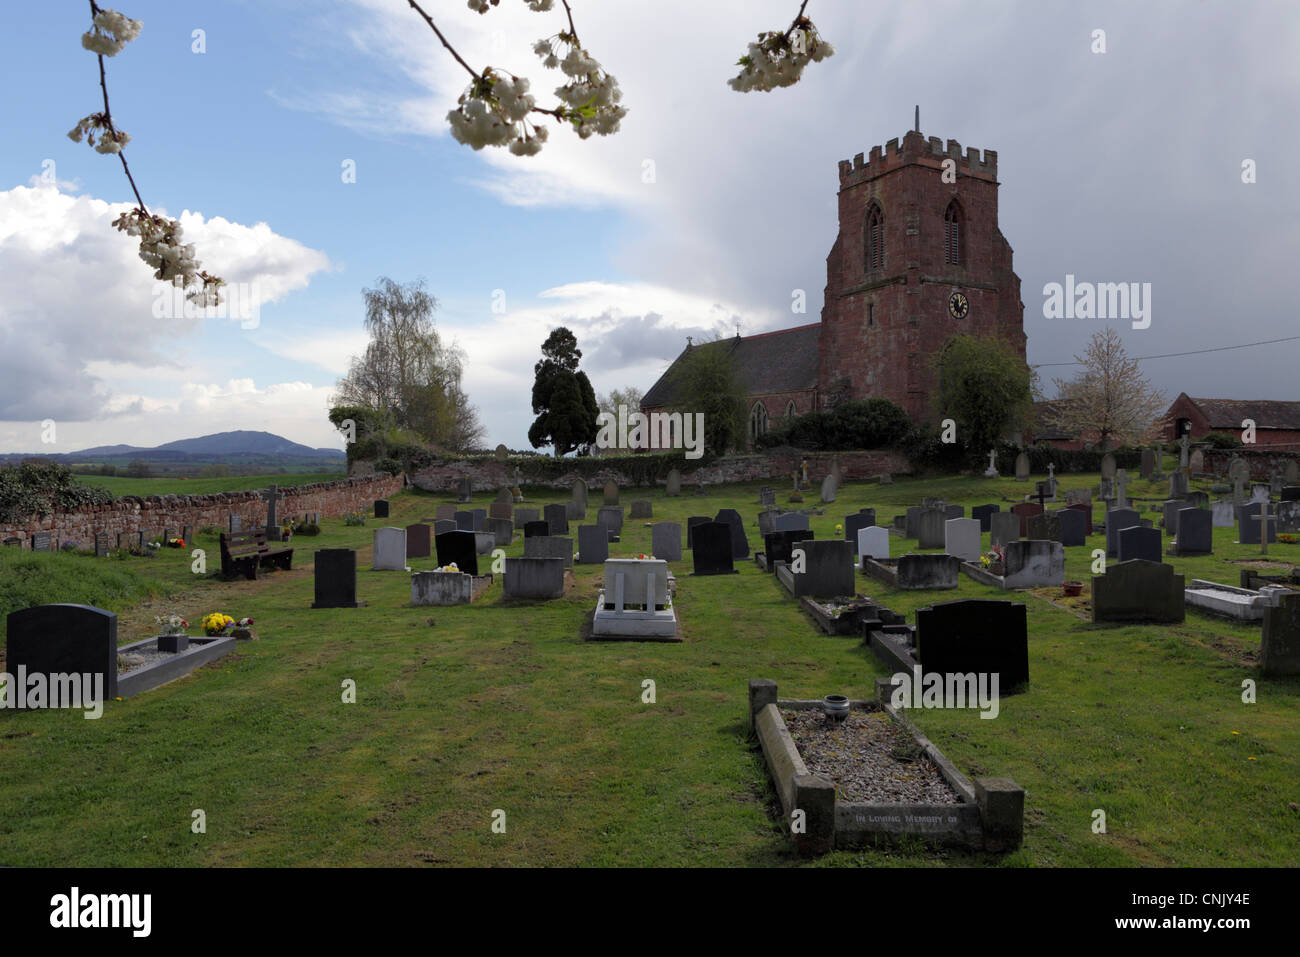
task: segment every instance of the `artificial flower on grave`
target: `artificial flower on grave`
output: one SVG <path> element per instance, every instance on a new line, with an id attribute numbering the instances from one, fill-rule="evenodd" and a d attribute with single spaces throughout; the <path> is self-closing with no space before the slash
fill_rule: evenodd
<path id="1" fill-rule="evenodd" d="M 180 634 L 184 634 L 189 625 L 188 621 L 179 615 L 173 614 L 155 616 L 155 621 L 159 628 L 161 633 L 167 635 Z"/>
<path id="2" fill-rule="evenodd" d="M 207 615 L 203 618 L 201 624 L 205 633 L 210 636 L 222 635 L 226 629 L 235 624 L 235 620 L 230 616 L 219 612 L 215 612 Z"/>
<path id="3" fill-rule="evenodd" d="M 185 543 L 183 539 L 178 537 L 179 538 L 172 538 L 167 541 L 167 546 L 175 548 L 181 548 L 185 547 Z"/>
<path id="4" fill-rule="evenodd" d="M 843 528 L 842 524 L 836 524 L 835 528 L 835 532 L 837 536 L 842 535 L 843 533 Z"/>

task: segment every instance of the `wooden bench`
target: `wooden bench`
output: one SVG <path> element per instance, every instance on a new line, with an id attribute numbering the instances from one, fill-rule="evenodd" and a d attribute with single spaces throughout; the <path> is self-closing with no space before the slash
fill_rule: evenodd
<path id="1" fill-rule="evenodd" d="M 293 548 L 272 548 L 268 545 L 265 530 L 243 533 L 220 533 L 222 572 L 224 577 L 231 578 L 241 575 L 250 580 L 256 580 L 262 568 L 277 568 L 288 571 L 291 567 Z"/>

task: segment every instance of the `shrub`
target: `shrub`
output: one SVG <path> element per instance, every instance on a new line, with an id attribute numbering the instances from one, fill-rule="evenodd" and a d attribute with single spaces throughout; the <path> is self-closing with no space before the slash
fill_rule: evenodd
<path id="1" fill-rule="evenodd" d="M 0 468 L 0 522 L 17 523 L 30 517 L 47 515 L 56 510 L 70 510 L 85 505 L 109 503 L 115 499 L 106 489 L 78 484 L 71 470 L 64 466 L 47 462 L 26 462 L 16 467 Z"/>
<path id="2" fill-rule="evenodd" d="M 344 522 L 346 526 L 366 526 L 366 517 L 360 513 L 351 513 L 344 517 Z"/>
<path id="3" fill-rule="evenodd" d="M 378 460 L 375 464 L 375 472 L 386 472 L 391 475 L 400 475 L 403 471 L 403 466 L 401 462 L 393 458 L 384 458 Z"/>
<path id="4" fill-rule="evenodd" d="M 1210 432 L 1203 436 L 1199 441 L 1215 449 L 1234 449 L 1243 447 L 1243 443 L 1237 433 Z"/>

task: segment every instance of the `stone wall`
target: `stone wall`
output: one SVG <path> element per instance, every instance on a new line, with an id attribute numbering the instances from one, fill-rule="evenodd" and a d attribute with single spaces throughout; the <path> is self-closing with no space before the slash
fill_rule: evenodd
<path id="1" fill-rule="evenodd" d="M 165 528 L 174 530 L 177 535 L 185 524 L 197 529 L 210 524 L 226 530 L 231 515 L 239 515 L 246 529 L 265 525 L 267 508 L 262 489 L 198 495 L 124 496 L 111 504 L 83 506 L 71 511 L 54 513 L 15 524 L 0 525 L 0 539 L 19 537 L 27 548 L 34 532 L 49 531 L 56 542 L 76 541 L 90 548 L 96 533 L 108 533 L 110 547 L 116 546 L 118 532 L 158 534 Z M 335 517 L 353 512 L 371 515 L 374 500 L 395 494 L 403 488 L 405 477 L 375 474 L 322 483 L 282 487 L 277 516 L 282 521 L 307 512 L 318 512 L 324 517 Z"/>
<path id="2" fill-rule="evenodd" d="M 830 470 L 832 460 L 838 456 L 844 480 L 862 480 L 887 472 L 895 475 L 911 473 L 912 469 L 905 455 L 891 450 L 805 453 L 775 450 L 769 452 L 720 458 L 700 469 L 682 469 L 682 486 L 689 488 L 701 478 L 708 485 L 754 481 L 788 482 L 803 458 L 807 459 L 810 485 L 816 485 Z M 419 471 L 412 477 L 412 484 L 423 490 L 442 493 L 455 492 L 461 479 L 469 476 L 475 492 L 491 492 L 514 485 L 514 465 L 518 464 L 524 484 L 568 490 L 576 478 L 585 478 L 589 487 L 594 489 L 611 480 L 621 487 L 635 487 L 629 477 L 612 467 L 585 474 L 575 469 L 556 477 L 530 477 L 527 461 L 462 460 L 439 463 Z M 664 481 L 661 477 L 655 484 L 661 486 Z"/>
<path id="3" fill-rule="evenodd" d="M 1250 467 L 1251 481 L 1266 484 L 1274 474 L 1283 474 L 1289 462 L 1300 461 L 1300 455 L 1292 451 L 1244 448 L 1223 450 L 1207 448 L 1203 450 L 1205 473 L 1226 478 L 1230 462 L 1234 456 L 1240 457 Z"/>

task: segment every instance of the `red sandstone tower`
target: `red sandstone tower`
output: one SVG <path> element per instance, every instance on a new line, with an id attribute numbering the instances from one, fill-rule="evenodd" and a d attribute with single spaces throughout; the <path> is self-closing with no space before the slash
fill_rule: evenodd
<path id="1" fill-rule="evenodd" d="M 839 163 L 839 233 L 827 258 L 827 281 L 820 328 L 818 381 L 822 405 L 834 404 L 837 399 L 880 397 L 898 403 L 917 421 L 937 418 L 932 402 L 937 376 L 932 361 L 950 337 L 961 334 L 1003 338 L 1024 358 L 1026 341 L 1019 278 L 1012 269 L 1012 249 L 998 228 L 997 152 L 970 148 L 963 157 L 959 143 L 924 137 L 915 130 L 880 147 Z"/>

